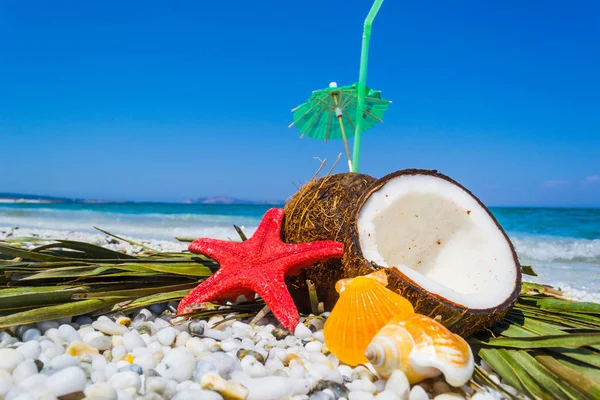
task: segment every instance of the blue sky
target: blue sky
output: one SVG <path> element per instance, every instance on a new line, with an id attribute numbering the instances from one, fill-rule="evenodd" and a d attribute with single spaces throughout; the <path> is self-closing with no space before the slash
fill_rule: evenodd
<path id="1" fill-rule="evenodd" d="M 327 86 L 331 80 L 345 85 L 357 81 L 362 24 L 371 2 L 344 0 L 288 2 L 276 1 L 127 1 L 4 1 L 0 3 L 0 192 L 18 192 L 89 198 L 177 201 L 199 196 L 228 195 L 251 199 L 284 199 L 295 192 L 298 184 L 310 178 L 320 164 L 316 157 L 334 160 L 343 143 L 299 139 L 299 131 L 287 128 L 292 116 L 290 110 L 307 99 L 312 90 Z M 408 2 L 387 0 L 383 5 L 372 30 L 368 85 L 394 101 L 381 124 L 363 135 L 361 171 L 378 177 L 399 169 L 414 167 L 438 169 L 462 183 L 489 205 L 600 205 L 600 3 L 596 1 Z M 345 171 L 343 159 L 335 171 Z"/>

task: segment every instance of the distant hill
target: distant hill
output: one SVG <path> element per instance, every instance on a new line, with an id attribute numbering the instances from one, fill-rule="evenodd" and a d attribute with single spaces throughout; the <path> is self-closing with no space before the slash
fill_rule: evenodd
<path id="1" fill-rule="evenodd" d="M 72 203 L 80 200 L 67 198 L 49 196 L 41 195 L 28 194 L 18 193 L 0 193 L 0 200 L 4 200 L 18 202 L 37 202 L 60 203 Z"/>
<path id="2" fill-rule="evenodd" d="M 250 204 L 255 205 L 274 205 L 283 204 L 283 201 L 253 201 L 242 199 L 234 198 L 226 196 L 218 196 L 214 197 L 205 197 L 187 200 L 185 203 L 192 204 L 224 204 L 233 205 L 237 204 L 244 205 Z"/>

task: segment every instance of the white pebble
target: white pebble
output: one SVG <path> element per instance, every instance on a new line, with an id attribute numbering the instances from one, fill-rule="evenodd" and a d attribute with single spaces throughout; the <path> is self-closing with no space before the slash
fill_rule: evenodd
<path id="1" fill-rule="evenodd" d="M 312 333 L 308 327 L 301 323 L 299 323 L 296 327 L 294 331 L 294 336 L 295 336 L 300 339 L 306 339 L 311 337 Z"/>
<path id="2" fill-rule="evenodd" d="M 57 356 L 52 359 L 49 364 L 50 368 L 59 370 L 68 367 L 77 365 L 77 359 L 74 357 L 70 355 L 66 354 L 62 354 L 62 355 Z"/>
<path id="3" fill-rule="evenodd" d="M 123 334 L 123 344 L 127 350 L 127 351 L 131 351 L 137 347 L 146 347 L 146 343 L 144 341 L 136 331 L 132 331 Z"/>
<path id="4" fill-rule="evenodd" d="M 191 378 L 193 373 L 195 362 L 194 356 L 183 348 L 175 348 L 170 351 L 165 356 L 158 366 L 156 367 L 156 371 L 162 376 L 168 379 L 172 379 L 178 382 L 182 382 Z"/>
<path id="5" fill-rule="evenodd" d="M 350 391 L 358 391 L 362 392 L 375 393 L 376 391 L 376 387 L 374 383 L 367 379 L 362 378 L 349 383 L 346 385 Z"/>
<path id="6" fill-rule="evenodd" d="M 46 389 L 51 393 L 57 397 L 76 392 L 84 391 L 86 384 L 86 377 L 84 372 L 80 368 L 73 366 L 61 370 L 51 376 L 52 377 L 46 381 Z"/>
<path id="7" fill-rule="evenodd" d="M 269 377 L 253 378 L 247 378 L 239 380 L 242 385 L 248 389 L 248 395 L 247 400 L 276 400 L 290 396 L 304 394 L 308 393 L 310 386 L 308 380 L 304 379 L 298 379 L 274 376 L 267 376 Z"/>
<path id="8" fill-rule="evenodd" d="M 386 384 L 385 389 L 392 392 L 397 394 L 401 399 L 407 399 L 409 395 L 410 389 L 410 385 L 406 376 L 405 373 L 400 370 L 395 370 L 389 378 Z"/>
<path id="9" fill-rule="evenodd" d="M 317 340 L 322 343 L 326 342 L 325 341 L 324 336 L 324 331 L 321 330 L 316 332 L 311 336 Z"/>
<path id="10" fill-rule="evenodd" d="M 7 348 L 3 348 L 5 349 L 0 349 L 0 369 L 4 369 L 11 373 L 25 358 L 24 355 L 17 351 L 13 349 Z"/>
<path id="11" fill-rule="evenodd" d="M 419 385 L 415 385 L 410 391 L 408 399 L 411 400 L 428 400 L 429 396 L 425 390 L 420 386 Z"/>
<path id="12" fill-rule="evenodd" d="M 178 392 L 172 400 L 195 400 L 199 399 L 206 400 L 221 400 L 224 398 L 216 392 L 212 391 L 195 388 L 191 388 Z"/>
<path id="13" fill-rule="evenodd" d="M 239 342 L 234 340 L 226 339 L 228 340 L 225 340 L 220 343 L 221 349 L 225 352 L 233 351 L 237 350 L 240 346 Z"/>
<path id="14" fill-rule="evenodd" d="M 161 344 L 165 346 L 169 346 L 173 343 L 175 339 L 177 334 L 177 330 L 172 327 L 167 327 L 162 329 L 157 332 L 156 337 Z"/>
<path id="15" fill-rule="evenodd" d="M 240 365 L 244 372 L 253 378 L 264 377 L 268 375 L 268 373 L 264 365 L 257 361 L 255 357 L 248 355 L 241 360 Z"/>
<path id="16" fill-rule="evenodd" d="M 472 400 L 496 400 L 496 396 L 495 398 L 491 393 L 483 392 L 477 392 L 469 399 Z M 519 396 L 514 396 L 517 397 Z"/>
<path id="17" fill-rule="evenodd" d="M 189 350 L 194 356 L 198 356 L 208 351 L 209 347 L 201 340 L 197 338 L 193 337 L 187 341 L 187 342 L 185 346 L 187 350 Z"/>
<path id="18" fill-rule="evenodd" d="M 226 332 L 221 330 L 213 329 L 205 329 L 203 335 L 204 336 L 208 338 L 210 338 L 221 341 L 226 339 L 229 337 L 229 333 Z"/>
<path id="19" fill-rule="evenodd" d="M 464 397 L 456 393 L 448 392 L 450 393 L 443 393 L 438 395 L 434 397 L 434 400 L 464 400 Z"/>
<path id="20" fill-rule="evenodd" d="M 389 390 L 384 390 L 376 395 L 375 398 L 377 400 L 400 400 L 399 396 L 393 392 Z"/>
<path id="21" fill-rule="evenodd" d="M 42 349 L 39 341 L 29 341 L 19 346 L 16 350 L 23 355 L 26 359 L 30 359 L 34 360 L 38 358 L 41 354 Z"/>
<path id="22" fill-rule="evenodd" d="M 84 393 L 87 398 L 94 398 L 110 400 L 117 400 L 118 396 L 117 397 L 117 392 L 114 387 L 112 387 L 110 383 L 106 382 L 99 382 L 101 383 L 96 383 L 89 386 L 85 388 Z"/>
<path id="23" fill-rule="evenodd" d="M 350 392 L 348 396 L 348 400 L 373 400 L 374 398 L 373 394 L 369 392 L 357 391 L 352 391 L 354 392 Z"/>
<path id="24" fill-rule="evenodd" d="M 317 341 L 313 341 L 311 342 L 310 342 L 305 345 L 305 349 L 309 352 L 315 352 L 320 353 L 322 349 L 323 345 L 321 342 Z"/>
<path id="25" fill-rule="evenodd" d="M 185 346 L 187 342 L 190 338 L 191 337 L 189 333 L 186 331 L 181 331 L 183 332 L 179 332 L 176 339 L 176 347 L 183 346 Z"/>
<path id="26" fill-rule="evenodd" d="M 13 382 L 12 377 L 10 373 L 4 370 L 0 370 L 0 398 L 4 399 L 5 395 L 10 391 L 13 385 Z"/>
<path id="27" fill-rule="evenodd" d="M 124 326 L 117 324 L 111 320 L 107 318 L 100 318 L 92 323 L 92 327 L 97 330 L 110 335 L 122 335 L 130 331 Z"/>
<path id="28" fill-rule="evenodd" d="M 155 368 L 156 364 L 156 362 L 152 354 L 145 354 L 139 356 L 135 358 L 134 362 L 141 367 L 144 372 L 148 370 L 149 369 Z"/>
<path id="29" fill-rule="evenodd" d="M 112 348 L 112 356 L 114 361 L 118 361 L 122 359 L 127 353 L 127 350 L 124 345 L 118 345 Z"/>
<path id="30" fill-rule="evenodd" d="M 122 372 L 118 372 L 111 376 L 109 380 L 110 384 L 117 390 L 122 389 L 133 387 L 137 390 L 139 390 L 141 386 L 141 380 L 140 376 L 136 372 L 130 371 L 124 371 Z"/>
<path id="31" fill-rule="evenodd" d="M 26 388 L 45 388 L 46 384 L 46 383 L 49 378 L 47 375 L 41 374 L 38 373 L 29 377 L 22 381 L 19 385 L 19 387 Z"/>
<path id="32" fill-rule="evenodd" d="M 12 376 L 13 382 L 18 386 L 21 382 L 29 377 L 38 373 L 38 369 L 33 360 L 26 360 L 20 364 L 13 370 Z"/>
<path id="33" fill-rule="evenodd" d="M 326 375 L 325 380 L 327 380 L 335 382 L 341 384 L 343 383 L 344 379 L 339 369 L 336 368 L 332 370 Z"/>
<path id="34" fill-rule="evenodd" d="M 79 334 L 72 326 L 67 324 L 62 324 L 58 329 L 58 333 L 61 338 L 69 342 L 82 340 Z"/>
<path id="35" fill-rule="evenodd" d="M 273 372 L 279 369 L 283 369 L 284 367 L 283 363 L 278 359 L 276 358 L 269 358 L 265 363 L 265 367 L 269 373 L 269 374 L 273 374 Z"/>

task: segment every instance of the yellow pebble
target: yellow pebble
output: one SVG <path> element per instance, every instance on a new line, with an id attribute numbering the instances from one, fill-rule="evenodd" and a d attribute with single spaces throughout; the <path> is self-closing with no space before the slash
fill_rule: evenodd
<path id="1" fill-rule="evenodd" d="M 81 341 L 74 341 L 68 346 L 66 350 L 66 354 L 73 356 L 92 355 L 99 354 L 98 350 Z"/>

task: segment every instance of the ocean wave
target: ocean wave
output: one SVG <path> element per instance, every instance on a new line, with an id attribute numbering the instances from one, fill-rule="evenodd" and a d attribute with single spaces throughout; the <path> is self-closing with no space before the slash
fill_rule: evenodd
<path id="1" fill-rule="evenodd" d="M 569 238 L 542 236 L 517 236 L 511 238 L 521 262 L 526 263 L 534 263 L 538 262 L 553 263 L 576 263 L 600 264 L 600 239 L 591 239 Z"/>

